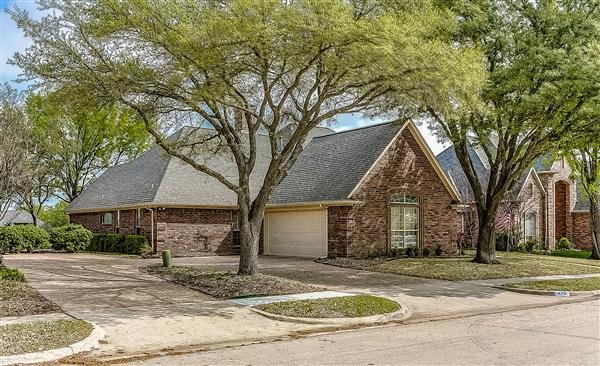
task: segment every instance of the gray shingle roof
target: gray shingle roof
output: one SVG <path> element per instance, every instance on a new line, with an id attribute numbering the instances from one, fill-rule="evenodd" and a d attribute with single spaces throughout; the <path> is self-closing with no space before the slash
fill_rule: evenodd
<path id="1" fill-rule="evenodd" d="M 0 219 L 0 226 L 14 225 L 23 224 L 33 224 L 33 219 L 29 213 L 12 210 L 7 210 L 7 211 L 2 219 Z M 42 226 L 43 222 L 39 219 L 37 220 L 38 226 Z"/>
<path id="2" fill-rule="evenodd" d="M 443 170 L 451 179 L 457 188 L 464 202 L 472 202 L 474 199 L 474 195 L 467 178 L 458 160 L 454 146 L 450 146 L 436 157 Z M 470 156 L 483 188 L 485 191 L 489 178 L 489 171 L 481 160 L 479 156 L 470 143 L 467 146 Z"/>
<path id="3" fill-rule="evenodd" d="M 134 161 L 110 168 L 76 198 L 67 208 L 67 212 L 87 211 L 136 206 L 205 206 L 232 207 L 236 205 L 236 195 L 214 178 L 200 172 L 181 160 L 166 153 L 161 147 L 155 146 Z M 234 159 L 226 152 L 222 151 L 218 153 L 203 154 L 199 153 L 196 157 L 197 161 L 219 172 L 233 182 L 237 182 L 237 170 Z M 256 165 L 251 178 L 251 194 L 258 193 L 253 187 L 258 187 L 265 175 L 270 161 L 270 146 L 267 142 L 268 137 L 259 135 Z M 173 135 L 171 139 L 180 139 L 190 133 L 210 134 L 212 130 L 185 128 Z"/>
<path id="4" fill-rule="evenodd" d="M 397 133 L 402 126 L 390 123 L 385 123 L 314 138 L 307 146 L 287 176 L 276 189 L 271 196 L 270 203 L 275 204 L 334 201 L 347 199 L 348 196 Z"/>

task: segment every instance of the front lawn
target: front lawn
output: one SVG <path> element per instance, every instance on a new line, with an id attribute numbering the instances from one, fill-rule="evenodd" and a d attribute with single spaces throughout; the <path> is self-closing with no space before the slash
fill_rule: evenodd
<path id="1" fill-rule="evenodd" d="M 591 251 L 587 251 L 567 250 L 556 250 L 551 253 L 552 256 L 565 257 L 576 258 L 587 259 L 591 257 L 592 253 Z"/>
<path id="2" fill-rule="evenodd" d="M 228 299 L 244 297 L 266 296 L 291 294 L 320 291 L 324 289 L 296 281 L 274 276 L 261 274 L 254 276 L 239 276 L 232 272 L 210 270 L 189 266 L 176 266 L 169 268 L 162 267 L 161 265 L 152 265 L 145 267 L 141 267 L 141 271 L 155 275 L 159 277 L 197 290 L 212 296 L 218 299 Z"/>
<path id="3" fill-rule="evenodd" d="M 394 312 L 400 310 L 400 305 L 392 300 L 369 295 L 359 295 L 355 296 L 349 296 L 330 298 L 281 302 L 259 305 L 256 309 L 275 314 L 294 317 L 311 318 L 344 318 L 363 317 Z"/>
<path id="4" fill-rule="evenodd" d="M 512 252 L 497 252 L 498 264 L 491 265 L 474 263 L 471 258 L 411 258 L 395 259 L 383 261 L 379 260 L 363 260 L 342 258 L 325 261 L 329 264 L 358 269 L 402 275 L 454 281 L 543 276 L 552 275 L 563 275 L 600 273 L 600 261 L 596 261 L 576 258 L 558 257 L 527 254 Z"/>
<path id="5" fill-rule="evenodd" d="M 24 323 L 12 324 L 0 326 L 0 356 L 6 356 L 37 352 L 65 347 L 82 340 L 89 336 L 93 329 L 92 325 L 82 320 L 57 320 L 53 321 L 40 321 Z"/>
<path id="6" fill-rule="evenodd" d="M 528 289 L 550 291 L 591 291 L 600 290 L 600 277 L 589 277 L 587 278 L 566 279 L 552 280 L 534 281 L 518 282 L 505 285 L 507 287 L 523 289 Z"/>

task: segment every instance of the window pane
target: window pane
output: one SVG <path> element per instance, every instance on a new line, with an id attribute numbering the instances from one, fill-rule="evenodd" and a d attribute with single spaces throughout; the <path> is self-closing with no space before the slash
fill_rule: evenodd
<path id="1" fill-rule="evenodd" d="M 391 209 L 391 230 L 403 230 L 404 223 L 403 208 L 403 207 L 393 206 Z"/>
<path id="2" fill-rule="evenodd" d="M 232 211 L 232 230 L 235 231 L 239 231 L 239 222 L 238 211 Z"/>
<path id="3" fill-rule="evenodd" d="M 412 207 L 406 207 L 405 209 L 404 207 L 405 213 L 405 230 L 417 230 L 418 228 L 418 208 Z"/>
<path id="4" fill-rule="evenodd" d="M 393 231 L 391 237 L 391 247 L 394 248 L 400 248 L 404 247 L 403 232 L 399 231 Z"/>
<path id="5" fill-rule="evenodd" d="M 415 246 L 417 245 L 418 233 L 417 231 L 412 231 L 410 232 L 406 232 L 405 241 L 407 247 L 410 246 Z"/>

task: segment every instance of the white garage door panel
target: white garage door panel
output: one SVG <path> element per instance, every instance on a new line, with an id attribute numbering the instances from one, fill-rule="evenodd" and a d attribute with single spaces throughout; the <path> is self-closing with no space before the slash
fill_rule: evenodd
<path id="1" fill-rule="evenodd" d="M 291 211 L 273 212 L 267 213 L 267 238 L 266 253 L 272 255 L 314 257 L 325 257 L 327 254 L 327 245 L 326 210 L 307 210 L 303 211 Z"/>

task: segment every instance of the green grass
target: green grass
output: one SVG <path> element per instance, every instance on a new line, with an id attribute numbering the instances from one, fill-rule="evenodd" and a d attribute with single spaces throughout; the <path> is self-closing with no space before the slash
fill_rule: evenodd
<path id="1" fill-rule="evenodd" d="M 497 258 L 500 263 L 491 265 L 474 263 L 471 257 L 447 258 L 412 258 L 388 260 L 383 262 L 379 261 L 360 260 L 343 258 L 334 260 L 328 260 L 328 264 L 379 272 L 452 281 L 528 277 L 555 275 L 587 274 L 600 273 L 600 261 L 576 258 L 560 257 L 527 254 L 512 252 L 497 252 Z"/>
<path id="2" fill-rule="evenodd" d="M 505 286 L 513 288 L 538 290 L 553 291 L 589 291 L 600 290 L 600 277 L 590 277 L 588 278 L 566 279 L 553 280 L 535 281 L 518 282 L 505 285 Z"/>
<path id="3" fill-rule="evenodd" d="M 564 257 L 577 258 L 586 259 L 590 258 L 590 257 L 592 253 L 591 251 L 587 251 L 565 250 L 556 250 L 551 253 L 552 256 Z"/>
<path id="4" fill-rule="evenodd" d="M 322 288 L 275 276 L 261 274 L 253 276 L 238 276 L 234 272 L 209 270 L 198 267 L 186 266 L 174 266 L 170 268 L 165 268 L 159 265 L 151 265 L 149 266 L 140 268 L 141 271 L 155 275 L 166 280 L 178 283 L 197 290 L 212 296 L 218 299 L 229 299 L 234 298 L 279 295 L 320 291 Z"/>
<path id="5" fill-rule="evenodd" d="M 0 281 L 0 317 L 15 316 L 22 316 L 58 312 L 62 311 L 60 307 L 44 297 L 37 291 L 23 282 L 13 281 Z"/>
<path id="6" fill-rule="evenodd" d="M 348 318 L 369 316 L 394 312 L 400 309 L 400 305 L 392 300 L 369 295 L 357 295 L 322 299 L 290 301 L 259 305 L 257 308 L 263 311 L 275 314 L 294 317 L 311 318 Z"/>
<path id="7" fill-rule="evenodd" d="M 23 273 L 17 269 L 1 268 L 0 269 L 0 281 L 18 281 L 22 282 L 25 281 L 25 277 Z"/>
<path id="8" fill-rule="evenodd" d="M 89 336 L 93 328 L 91 324 L 81 320 L 57 320 L 53 321 L 41 321 L 25 323 L 12 324 L 0 326 L 0 356 L 5 356 L 36 352 L 65 347 L 77 342 Z"/>

